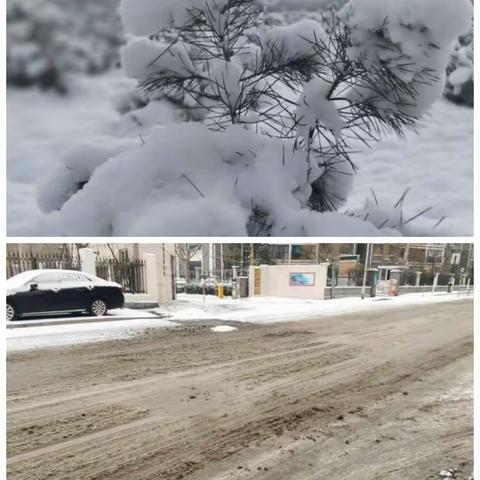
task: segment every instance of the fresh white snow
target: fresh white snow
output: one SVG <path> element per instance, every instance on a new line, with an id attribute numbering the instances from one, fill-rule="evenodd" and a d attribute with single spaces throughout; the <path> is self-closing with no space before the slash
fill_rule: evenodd
<path id="1" fill-rule="evenodd" d="M 391 135 L 370 150 L 365 149 L 353 159 L 360 170 L 354 179 L 355 185 L 346 205 L 346 209 L 356 209 L 364 203 L 366 198 L 371 197 L 372 188 L 381 204 L 394 205 L 408 187 L 410 189 L 404 203 L 404 209 L 411 217 L 429 207 L 434 207 L 414 223 L 422 235 L 469 236 L 473 234 L 473 109 L 456 105 L 443 99 L 435 103 L 430 111 L 422 122 L 418 133 L 409 132 L 404 139 Z M 432 231 L 432 226 L 444 216 L 446 217 L 440 226 Z"/>
<path id="2" fill-rule="evenodd" d="M 422 218 L 430 218 L 425 234 L 432 235 L 469 236 L 473 230 L 473 110 L 442 99 L 435 103 L 417 134 L 412 132 L 403 139 L 390 135 L 371 150 L 365 149 L 353 157 L 360 170 L 354 178 L 355 185 L 346 206 L 348 210 L 361 209 L 372 188 L 383 204 L 395 204 L 406 188 L 411 188 L 404 205 L 406 211 L 412 216 L 430 206 L 435 207 Z M 104 134 L 110 139 L 112 130 L 141 144 L 139 134 L 143 131 L 130 115 L 122 119 L 112 106 L 119 95 L 128 90 L 128 86 L 118 73 L 81 80 L 81 93 L 65 98 L 32 90 L 9 89 L 7 96 L 8 121 L 7 168 L 8 222 L 8 235 L 24 235 L 33 223 L 42 222 L 46 215 L 41 212 L 36 200 L 38 179 L 43 177 L 44 172 L 58 168 L 65 152 L 70 151 L 79 138 L 90 138 Z M 175 114 L 165 103 L 153 103 L 151 108 L 158 108 L 153 117 L 168 124 L 177 121 Z M 220 202 L 215 220 L 224 222 L 227 230 L 231 211 L 223 215 Z M 433 232 L 430 226 L 445 215 L 445 221 Z M 423 219 L 418 219 L 414 225 L 422 225 Z M 104 146 L 107 140 L 98 137 Z M 185 181 L 184 188 L 193 188 Z M 57 193 L 50 190 L 51 198 Z M 210 205 L 205 205 L 206 213 Z"/>

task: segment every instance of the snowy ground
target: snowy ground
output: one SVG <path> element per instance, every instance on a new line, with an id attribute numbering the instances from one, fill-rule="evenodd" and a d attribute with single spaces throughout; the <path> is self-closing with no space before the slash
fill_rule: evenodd
<path id="1" fill-rule="evenodd" d="M 137 313 L 148 318 L 138 318 L 130 320 L 59 325 L 47 325 L 10 329 L 6 329 L 7 347 L 9 351 L 103 341 L 122 338 L 126 338 L 140 334 L 146 329 L 180 326 L 177 322 L 213 320 L 217 322 L 229 322 L 266 324 L 280 322 L 309 319 L 310 318 L 386 309 L 403 306 L 432 304 L 442 302 L 454 301 L 466 296 L 459 297 L 457 293 L 449 294 L 409 294 L 393 298 L 361 299 L 357 297 L 332 300 L 305 300 L 267 297 L 236 300 L 229 298 L 220 299 L 213 296 L 206 296 L 204 301 L 202 295 L 192 295 L 180 294 L 176 302 L 158 309 L 157 313 L 168 314 L 168 320 L 161 319 L 148 312 Z M 232 325 L 217 325 L 212 331 L 222 333 L 235 330 Z"/>
<path id="2" fill-rule="evenodd" d="M 397 297 L 383 297 L 371 298 L 349 297 L 330 300 L 308 300 L 272 297 L 260 297 L 235 300 L 231 298 L 220 299 L 214 296 L 205 296 L 205 303 L 202 295 L 179 294 L 176 301 L 168 306 L 160 308 L 156 311 L 169 315 L 170 320 L 203 320 L 207 319 L 264 324 L 332 315 L 337 315 L 402 306 L 426 304 L 453 301 L 466 296 L 462 293 L 460 298 L 457 292 L 450 294 L 415 293 L 402 295 Z"/>
<path id="3" fill-rule="evenodd" d="M 35 89 L 9 89 L 7 95 L 7 198 L 8 212 L 7 216 L 9 235 L 15 235 L 17 225 L 28 224 L 43 216 L 36 203 L 36 187 L 47 171 L 55 167 L 64 153 L 78 141 L 85 140 L 104 134 L 110 134 L 120 116 L 114 108 L 115 95 L 126 90 L 129 82 L 125 82 L 119 75 L 107 75 L 100 77 L 78 78 L 74 93 L 68 97 L 63 97 L 51 92 L 46 93 Z"/>
<path id="4" fill-rule="evenodd" d="M 435 219 L 447 218 L 434 233 L 447 236 L 471 236 L 473 232 L 473 109 L 455 105 L 443 98 L 434 105 L 418 134 L 410 133 L 403 139 L 392 136 L 370 150 L 359 155 L 354 159 L 360 170 L 355 182 L 355 187 L 346 208 L 358 208 L 367 197 L 371 197 L 370 189 L 372 188 L 380 202 L 395 203 L 407 188 L 411 188 L 404 203 L 405 209 L 412 215 L 429 207 L 435 207 L 425 215 Z"/>
<path id="5" fill-rule="evenodd" d="M 24 350 L 34 348 L 55 347 L 76 344 L 104 341 L 134 336 L 142 332 L 147 328 L 166 327 L 176 326 L 175 323 L 152 316 L 151 320 L 146 318 L 131 320 L 124 320 L 105 322 L 57 325 L 37 326 L 26 328 L 6 329 L 7 347 L 7 351 Z"/>
<path id="6" fill-rule="evenodd" d="M 436 207 L 427 214 L 436 219 L 448 217 L 432 235 L 468 236 L 473 232 L 473 110 L 441 100 L 432 109 L 430 117 L 425 119 L 425 127 L 417 134 L 409 134 L 406 139 L 387 138 L 373 149 L 357 155 L 355 160 L 360 169 L 354 192 L 347 205 L 348 209 L 361 208 L 372 187 L 384 205 L 395 203 L 406 188 L 411 188 L 405 203 L 406 213 L 413 215 L 430 206 Z M 124 79 L 121 73 L 111 73 L 104 76 L 78 80 L 75 92 L 71 97 L 60 97 L 52 93 L 44 93 L 34 90 L 9 89 L 7 96 L 8 135 L 7 156 L 8 233 L 12 236 L 23 234 L 34 221 L 42 220 L 42 214 L 36 204 L 36 185 L 43 179 L 45 172 L 55 167 L 64 152 L 80 141 L 97 137 L 101 143 L 110 135 L 140 137 L 131 118 L 121 118 L 114 107 L 115 99 L 130 88 L 132 83 Z M 171 123 L 176 121 L 174 114 L 165 109 L 159 122 Z"/>

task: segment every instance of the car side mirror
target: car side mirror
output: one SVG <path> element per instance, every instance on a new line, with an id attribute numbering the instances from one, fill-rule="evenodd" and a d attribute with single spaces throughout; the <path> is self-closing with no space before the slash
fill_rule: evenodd
<path id="1" fill-rule="evenodd" d="M 38 285 L 37 283 L 33 283 L 31 284 L 30 285 L 30 291 L 33 291 L 38 290 Z"/>

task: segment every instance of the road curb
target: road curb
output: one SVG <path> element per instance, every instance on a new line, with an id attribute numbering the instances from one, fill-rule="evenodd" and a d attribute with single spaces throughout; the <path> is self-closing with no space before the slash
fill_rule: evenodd
<path id="1" fill-rule="evenodd" d="M 65 319 L 40 321 L 36 320 L 27 321 L 29 320 L 13 321 L 6 324 L 6 329 L 27 328 L 42 326 L 63 325 L 97 323 L 103 323 L 117 321 L 146 320 L 160 320 L 167 319 L 168 315 L 163 315 L 155 314 L 154 316 L 136 317 L 106 317 L 97 318 L 99 317 L 90 318 L 66 320 Z"/>

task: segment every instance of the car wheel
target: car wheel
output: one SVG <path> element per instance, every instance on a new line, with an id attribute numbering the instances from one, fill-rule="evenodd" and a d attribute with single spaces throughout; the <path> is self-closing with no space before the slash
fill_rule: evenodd
<path id="1" fill-rule="evenodd" d="M 6 306 L 6 315 L 7 321 L 11 321 L 15 319 L 16 315 L 15 308 L 9 303 L 7 303 Z"/>
<path id="2" fill-rule="evenodd" d="M 89 309 L 89 313 L 95 316 L 102 316 L 106 314 L 107 312 L 107 306 L 104 300 L 100 299 L 96 299 L 92 301 Z"/>

